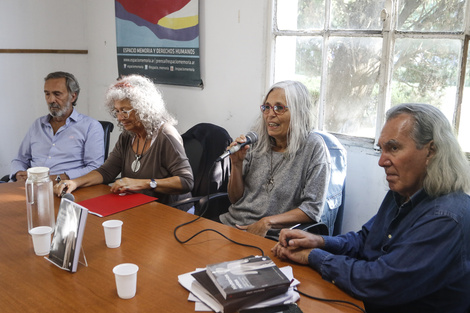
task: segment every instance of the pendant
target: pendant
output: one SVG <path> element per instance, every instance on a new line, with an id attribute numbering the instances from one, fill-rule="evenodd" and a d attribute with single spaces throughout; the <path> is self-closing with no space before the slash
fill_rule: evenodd
<path id="1" fill-rule="evenodd" d="M 132 162 L 131 167 L 132 171 L 135 172 L 139 171 L 141 165 L 138 157 L 137 159 Z"/>
<path id="2" fill-rule="evenodd" d="M 268 181 L 266 185 L 266 189 L 268 193 L 271 192 L 274 187 L 274 181 L 272 176 Z"/>

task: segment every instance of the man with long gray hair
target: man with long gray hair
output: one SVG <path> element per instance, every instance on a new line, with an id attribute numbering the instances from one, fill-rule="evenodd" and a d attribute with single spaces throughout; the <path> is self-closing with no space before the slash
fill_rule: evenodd
<path id="1" fill-rule="evenodd" d="M 48 114 L 37 119 L 29 129 L 21 144 L 17 155 L 11 164 L 11 180 L 25 181 L 27 177 L 27 168 L 41 166 L 50 168 L 50 175 L 62 175 L 62 179 L 66 179 L 79 177 L 100 166 L 104 160 L 104 135 L 102 126 L 97 120 L 79 113 L 75 109 L 80 89 L 78 82 L 72 74 L 64 72 L 52 72 L 45 77 L 44 89 L 45 99 L 49 110 Z"/>
<path id="2" fill-rule="evenodd" d="M 379 165 L 385 169 L 386 179 L 390 189 L 386 195 L 376 215 L 364 225 L 361 230 L 334 237 L 319 236 L 299 231 L 283 230 L 273 251 L 278 257 L 309 265 L 321 274 L 324 279 L 329 281 L 363 301 L 367 312 L 434 312 L 459 313 L 470 312 L 470 198 L 468 194 L 470 187 L 469 164 L 454 135 L 450 124 L 441 111 L 431 105 L 421 104 L 403 104 L 392 108 L 387 112 L 386 121 L 378 142 L 381 152 Z"/>

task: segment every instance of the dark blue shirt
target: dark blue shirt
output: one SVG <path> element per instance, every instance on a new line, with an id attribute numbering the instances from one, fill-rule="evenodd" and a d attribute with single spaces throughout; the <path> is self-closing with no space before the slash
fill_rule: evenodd
<path id="1" fill-rule="evenodd" d="M 325 237 L 325 249 L 313 249 L 309 256 L 309 264 L 322 275 L 323 279 L 330 281 L 357 298 L 362 299 L 368 313 L 379 312 L 428 312 L 463 313 L 470 309 L 470 197 L 463 193 L 453 193 L 436 198 L 431 198 L 422 190 L 401 206 L 401 198 L 396 192 L 388 191 L 377 214 L 363 226 L 361 231 L 333 237 Z"/>

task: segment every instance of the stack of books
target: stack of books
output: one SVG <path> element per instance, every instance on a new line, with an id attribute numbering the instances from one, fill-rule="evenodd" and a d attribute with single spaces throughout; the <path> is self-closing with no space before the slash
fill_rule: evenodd
<path id="1" fill-rule="evenodd" d="M 181 285 L 190 291 L 189 299 L 196 302 L 196 310 L 204 310 L 198 302 L 201 302 L 214 312 L 230 313 L 248 309 L 261 308 L 294 303 L 300 298 L 293 289 L 299 282 L 293 278 L 292 269 L 290 266 L 279 269 L 269 257 L 263 256 L 254 256 L 238 260 L 212 264 L 203 269 L 181 275 L 178 278 Z"/>

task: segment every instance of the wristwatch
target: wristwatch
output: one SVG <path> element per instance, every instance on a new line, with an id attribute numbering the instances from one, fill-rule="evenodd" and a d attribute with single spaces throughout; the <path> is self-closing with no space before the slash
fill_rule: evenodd
<path id="1" fill-rule="evenodd" d="M 157 181 L 156 183 L 155 179 L 152 178 L 150 182 L 150 186 L 153 190 L 154 189 L 157 187 Z"/>

